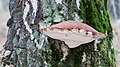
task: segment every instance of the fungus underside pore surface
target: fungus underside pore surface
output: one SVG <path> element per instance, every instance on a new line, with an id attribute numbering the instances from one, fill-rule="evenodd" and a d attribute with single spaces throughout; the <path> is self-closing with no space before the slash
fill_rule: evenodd
<path id="1" fill-rule="evenodd" d="M 88 25 L 80 22 L 78 21 L 63 21 L 65 22 L 61 22 L 57 24 L 55 24 L 47 28 L 40 28 L 40 31 L 44 34 L 54 39 L 57 39 L 65 42 L 66 44 L 66 46 L 67 44 L 69 48 L 74 48 L 79 46 L 79 45 L 88 43 L 99 38 L 103 38 L 106 36 L 104 34 L 99 32 Z"/>

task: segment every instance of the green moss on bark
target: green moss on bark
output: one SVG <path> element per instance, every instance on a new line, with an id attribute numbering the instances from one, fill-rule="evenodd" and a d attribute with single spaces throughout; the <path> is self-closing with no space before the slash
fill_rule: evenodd
<path id="1" fill-rule="evenodd" d="M 79 46 L 79 47 L 71 49 L 69 49 L 69 53 L 66 60 L 61 62 L 60 61 L 61 57 L 62 59 L 62 55 L 60 47 L 61 44 L 59 43 L 60 44 L 56 43 L 61 41 L 59 41 L 53 40 L 54 41 L 52 44 L 51 42 L 52 40 L 49 41 L 51 44 L 50 47 L 51 47 L 50 50 L 52 50 L 52 55 L 51 60 L 52 58 L 50 65 L 51 63 L 52 67 L 100 67 L 98 66 L 106 67 L 110 66 L 111 67 L 115 67 L 115 56 L 113 46 L 111 40 L 112 42 L 112 29 L 111 24 L 109 18 L 109 14 L 107 8 L 107 1 L 105 0 L 95 0 L 97 1 L 89 0 L 80 0 L 80 5 L 79 7 L 80 9 L 77 8 L 76 1 L 74 0 L 71 1 L 67 0 L 63 0 L 63 4 L 58 4 L 60 5 L 53 3 L 57 6 L 55 10 L 51 10 L 54 11 L 52 12 L 57 11 L 60 16 L 59 12 L 62 11 L 65 13 L 62 15 L 61 15 L 64 19 L 65 20 L 74 20 L 75 15 L 74 14 L 74 13 L 78 14 L 81 19 L 83 19 L 83 22 L 91 26 L 97 30 L 106 34 L 107 36 L 106 38 L 101 41 L 101 43 L 97 44 L 97 50 L 95 50 L 95 43 L 93 42 Z M 84 62 L 83 59 L 83 54 L 87 55 L 85 56 L 86 60 Z M 55 46 L 56 44 L 57 46 L 57 47 Z M 65 8 L 67 9 L 62 9 Z M 67 10 L 67 14 L 66 12 Z M 58 9 L 60 10 L 57 10 Z"/>

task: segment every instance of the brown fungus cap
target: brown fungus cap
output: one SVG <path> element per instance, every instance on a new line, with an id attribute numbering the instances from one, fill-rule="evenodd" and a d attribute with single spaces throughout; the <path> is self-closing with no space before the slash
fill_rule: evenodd
<path id="1" fill-rule="evenodd" d="M 98 38 L 104 38 L 105 36 L 105 34 L 104 34 L 100 32 L 99 32 L 90 26 L 86 24 L 82 23 L 78 21 L 66 21 L 56 24 L 49 26 L 51 27 L 45 28 L 40 28 L 40 32 L 41 32 L 46 35 L 52 38 L 60 40 L 65 42 L 68 46 L 68 47 L 73 48 L 74 48 L 82 44 L 88 43 Z"/>

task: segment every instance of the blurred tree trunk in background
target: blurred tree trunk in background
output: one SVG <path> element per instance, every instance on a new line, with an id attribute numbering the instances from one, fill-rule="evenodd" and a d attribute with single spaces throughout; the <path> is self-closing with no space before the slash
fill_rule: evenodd
<path id="1" fill-rule="evenodd" d="M 89 0 L 62 0 L 36 0 L 10 0 L 9 7 L 11 17 L 8 22 L 7 25 L 9 28 L 8 33 L 7 40 L 4 46 L 5 52 L 7 51 L 11 52 L 10 54 L 3 58 L 4 65 L 5 64 L 13 64 L 17 67 L 46 67 L 44 66 L 53 67 L 100 67 L 98 66 L 107 67 L 115 67 L 115 58 L 113 46 L 111 41 L 112 39 L 112 28 L 110 23 L 109 16 L 107 8 L 107 0 L 95 0 L 97 1 Z M 93 27 L 97 30 L 101 32 L 106 33 L 107 37 L 100 42 L 99 44 L 95 42 L 93 42 L 79 46 L 79 47 L 71 49 L 69 49 L 68 54 L 65 61 L 60 61 L 63 57 L 63 53 L 62 52 L 61 47 L 63 43 L 61 41 L 52 39 L 46 36 L 45 36 L 39 32 L 39 27 L 47 27 L 58 22 L 68 20 L 81 20 L 82 18 L 83 22 L 88 24 Z"/>
<path id="2" fill-rule="evenodd" d="M 119 2 L 120 4 L 120 0 L 109 0 L 108 2 L 108 6 L 110 14 L 111 19 L 117 21 L 120 17 L 120 6 Z"/>

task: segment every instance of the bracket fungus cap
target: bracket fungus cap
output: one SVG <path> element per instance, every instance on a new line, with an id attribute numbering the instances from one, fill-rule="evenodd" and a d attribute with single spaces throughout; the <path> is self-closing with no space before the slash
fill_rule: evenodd
<path id="1" fill-rule="evenodd" d="M 105 36 L 105 34 L 104 34 L 100 32 L 99 32 L 90 26 L 86 24 L 82 23 L 78 21 L 66 21 L 56 24 L 54 24 L 49 27 L 45 28 L 40 28 L 40 32 L 41 32 L 46 35 L 54 39 L 57 39 L 63 41 L 67 44 L 69 48 L 74 48 L 82 44 L 88 43 L 98 38 L 104 38 Z"/>

